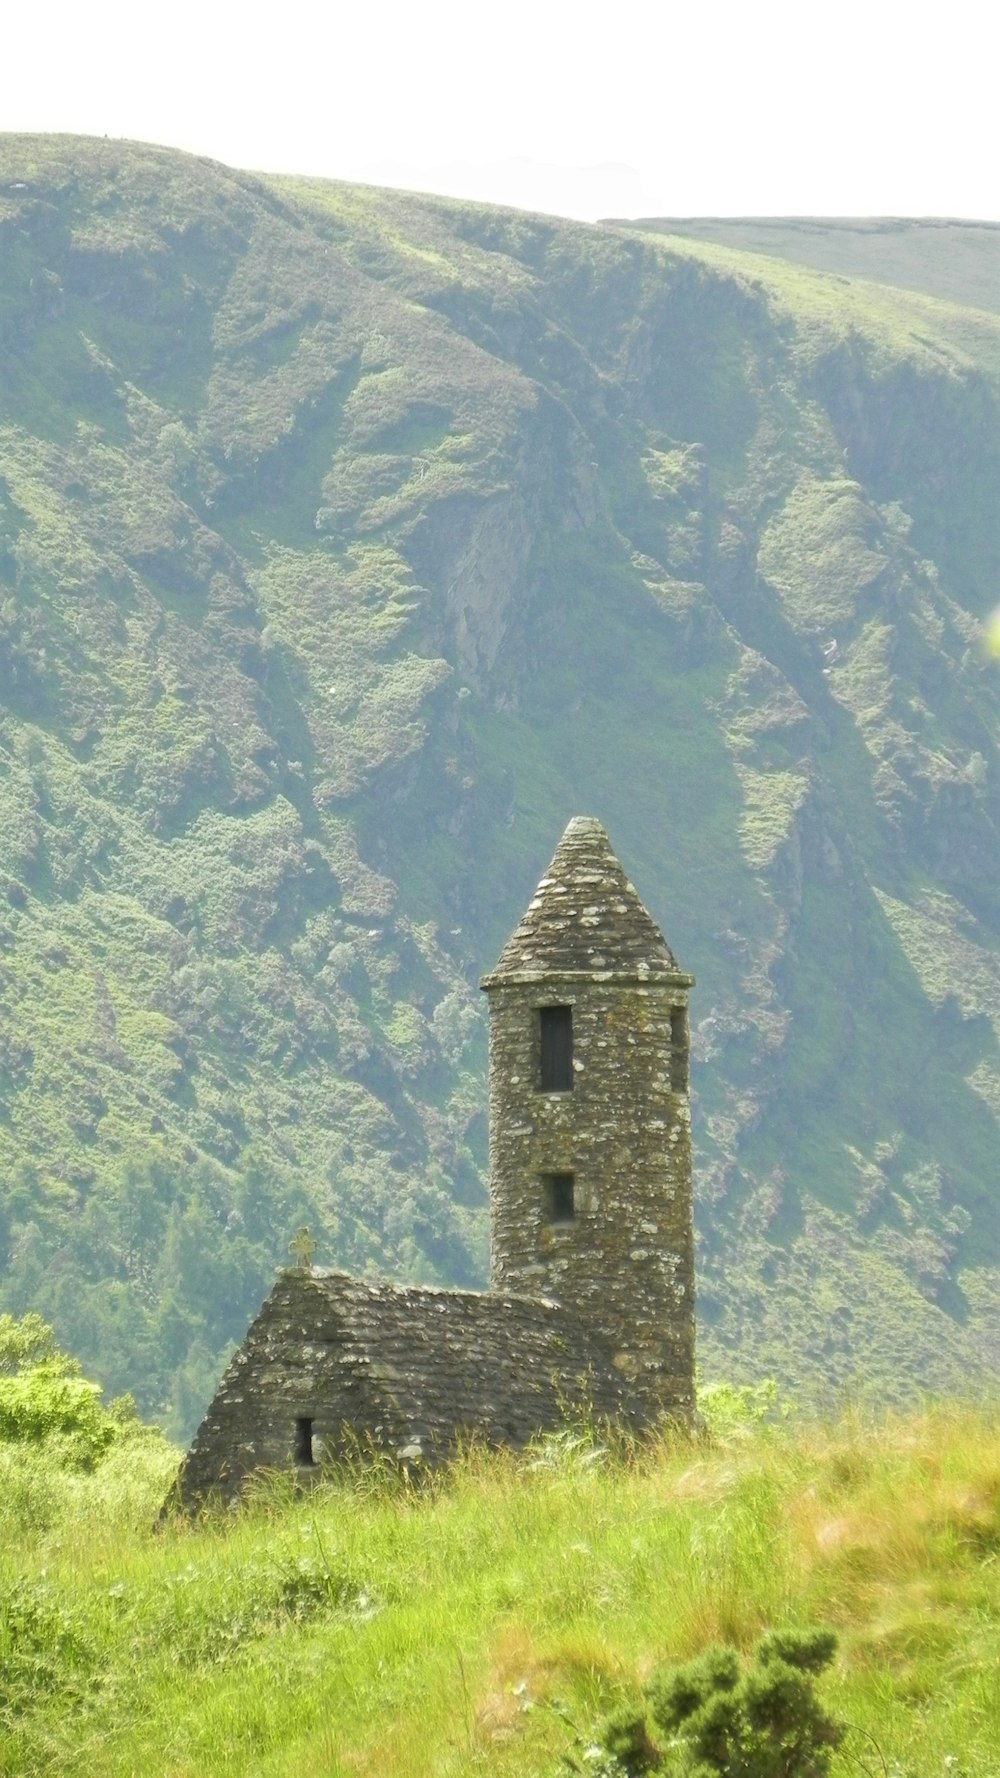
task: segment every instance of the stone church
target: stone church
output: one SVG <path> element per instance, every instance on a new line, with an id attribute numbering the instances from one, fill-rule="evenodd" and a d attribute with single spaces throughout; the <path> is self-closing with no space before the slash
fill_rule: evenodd
<path id="1" fill-rule="evenodd" d="M 627 878 L 598 820 L 572 819 L 522 919 L 482 985 L 489 998 L 491 1277 L 487 1292 L 366 1281 L 306 1265 L 282 1274 L 229 1367 L 182 1466 L 179 1499 L 191 1507 L 213 1495 L 231 1498 L 253 1471 L 296 1468 L 305 1480 L 322 1456 L 369 1450 L 433 1462 L 470 1436 L 515 1447 L 581 1413 L 642 1431 L 663 1416 L 688 1418 L 693 1410 L 694 1330 L 688 1012 L 692 977 L 684 973 Z"/>

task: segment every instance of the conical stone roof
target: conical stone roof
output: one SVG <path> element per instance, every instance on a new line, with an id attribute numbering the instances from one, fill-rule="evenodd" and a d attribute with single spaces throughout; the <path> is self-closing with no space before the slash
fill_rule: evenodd
<path id="1" fill-rule="evenodd" d="M 624 975 L 634 979 L 670 977 L 682 984 L 690 981 L 679 968 L 663 936 L 627 878 L 602 824 L 594 818 L 579 816 L 570 821 L 526 911 L 503 950 L 493 972 L 483 979 L 485 989 L 507 980 L 553 975 Z"/>

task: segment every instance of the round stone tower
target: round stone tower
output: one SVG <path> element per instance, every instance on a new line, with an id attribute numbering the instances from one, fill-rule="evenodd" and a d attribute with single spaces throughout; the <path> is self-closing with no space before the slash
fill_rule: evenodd
<path id="1" fill-rule="evenodd" d="M 680 970 L 659 929 L 629 883 L 600 821 L 579 816 L 570 822 L 526 912 L 482 986 L 490 998 L 491 1289 L 552 1298 L 575 1314 L 602 1344 L 627 1383 L 630 1415 L 640 1424 L 667 1412 L 686 1416 L 693 1409 L 693 1243 L 687 998 L 694 979 Z"/>

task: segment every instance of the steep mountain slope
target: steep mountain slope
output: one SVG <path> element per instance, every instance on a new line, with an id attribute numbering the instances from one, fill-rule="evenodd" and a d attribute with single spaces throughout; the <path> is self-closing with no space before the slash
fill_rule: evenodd
<path id="1" fill-rule="evenodd" d="M 980 640 L 1000 582 L 1000 322 L 985 312 L 704 243 L 313 181 L 255 178 L 164 151 L 67 139 L 5 139 L 0 156 L 0 865 L 4 873 L 0 1162 L 9 1179 L 3 1307 L 39 1306 L 102 1379 L 188 1425 L 301 1221 L 317 1230 L 322 1261 L 471 1283 L 485 1276 L 483 1024 L 476 991 L 572 812 L 598 814 L 682 963 L 695 972 L 703 1353 L 707 1364 L 744 1377 L 769 1367 L 809 1390 L 868 1380 L 888 1392 L 966 1384 L 1000 1363 L 996 1154 L 1000 1096 L 998 675 Z"/>

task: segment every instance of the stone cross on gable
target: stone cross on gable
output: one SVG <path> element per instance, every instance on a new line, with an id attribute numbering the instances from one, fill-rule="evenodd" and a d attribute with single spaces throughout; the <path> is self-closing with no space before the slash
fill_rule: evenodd
<path id="1" fill-rule="evenodd" d="M 307 1227 L 303 1227 L 296 1234 L 290 1244 L 290 1251 L 296 1259 L 301 1269 L 306 1271 L 311 1270 L 312 1261 L 317 1248 L 317 1243 Z"/>

